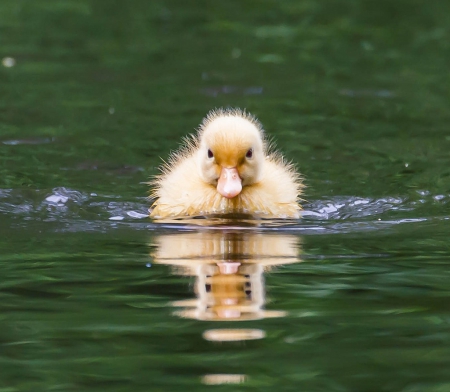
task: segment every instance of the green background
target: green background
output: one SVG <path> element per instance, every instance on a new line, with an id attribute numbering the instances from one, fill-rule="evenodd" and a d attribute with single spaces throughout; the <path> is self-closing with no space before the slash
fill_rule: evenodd
<path id="1" fill-rule="evenodd" d="M 0 169 L 0 391 L 131 391 L 226 390 L 443 392 L 450 390 L 449 224 L 450 176 L 450 3 L 443 1 L 370 0 L 230 1 L 3 0 L 0 7 Z M 177 230 L 128 213 L 147 214 L 148 180 L 185 134 L 192 133 L 210 109 L 223 106 L 242 107 L 256 115 L 288 159 L 294 161 L 305 179 L 305 218 L 288 226 L 270 221 L 261 232 L 297 238 L 299 262 L 266 272 L 267 309 L 288 311 L 287 317 L 240 323 L 239 327 L 264 329 L 267 338 L 258 341 L 220 344 L 204 341 L 201 333 L 211 327 L 236 327 L 235 323 L 211 323 L 175 317 L 170 302 L 194 297 L 194 278 L 176 275 L 170 267 L 155 263 L 151 255 L 162 235 L 177 236 Z M 212 387 L 201 384 L 201 376 L 212 373 L 247 373 L 247 383 Z M 50 195 L 69 198 L 52 203 Z M 8 56 L 16 60 L 13 67 L 6 67 Z"/>

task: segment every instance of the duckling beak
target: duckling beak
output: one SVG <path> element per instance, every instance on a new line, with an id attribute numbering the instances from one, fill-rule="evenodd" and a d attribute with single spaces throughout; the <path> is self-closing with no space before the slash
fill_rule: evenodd
<path id="1" fill-rule="evenodd" d="M 221 173 L 218 182 L 217 187 L 217 191 L 223 196 L 227 198 L 232 198 L 238 195 L 242 190 L 242 181 L 240 177 L 238 171 L 236 167 L 232 168 L 226 168 L 222 167 Z"/>

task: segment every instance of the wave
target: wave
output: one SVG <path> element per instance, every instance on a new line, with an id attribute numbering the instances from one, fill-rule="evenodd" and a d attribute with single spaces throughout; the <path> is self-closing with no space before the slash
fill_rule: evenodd
<path id="1" fill-rule="evenodd" d="M 426 221 L 432 218 L 425 216 L 416 216 L 418 207 L 428 203 L 446 204 L 450 200 L 450 195 L 432 195 L 426 191 L 418 191 L 419 199 L 411 200 L 406 197 L 365 198 L 353 196 L 339 196 L 305 203 L 302 219 L 294 221 L 271 219 L 253 220 L 249 222 L 219 223 L 220 219 L 182 219 L 164 222 L 152 222 L 148 216 L 149 199 L 143 197 L 126 200 L 121 196 L 104 194 L 88 193 L 64 187 L 58 187 L 51 190 L 34 190 L 0 189 L 0 214 L 9 217 L 14 227 L 22 227 L 33 222 L 55 222 L 58 230 L 80 231 L 95 230 L 103 231 L 120 226 L 131 226 L 136 229 L 155 230 L 165 229 L 174 230 L 191 230 L 199 227 L 222 228 L 225 224 L 228 228 L 252 230 L 270 230 L 296 232 L 303 234 L 322 234 L 354 232 L 364 230 L 379 230 L 393 225 Z M 449 219 L 449 216 L 442 216 L 438 219 Z"/>

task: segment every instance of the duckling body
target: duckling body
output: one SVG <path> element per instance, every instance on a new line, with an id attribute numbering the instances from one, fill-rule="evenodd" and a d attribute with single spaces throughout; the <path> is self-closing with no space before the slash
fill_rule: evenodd
<path id="1" fill-rule="evenodd" d="M 275 152 L 269 153 L 269 147 L 262 130 L 261 124 L 251 115 L 236 109 L 225 110 L 219 109 L 209 113 L 201 125 L 197 135 L 185 140 L 185 145 L 178 151 L 172 154 L 168 163 L 162 167 L 162 174 L 152 182 L 153 188 L 151 196 L 157 198 L 152 207 L 150 217 L 157 219 L 215 214 L 225 214 L 242 213 L 274 218 L 299 218 L 301 208 L 297 202 L 302 186 L 300 177 L 291 164 L 285 162 L 282 156 Z"/>

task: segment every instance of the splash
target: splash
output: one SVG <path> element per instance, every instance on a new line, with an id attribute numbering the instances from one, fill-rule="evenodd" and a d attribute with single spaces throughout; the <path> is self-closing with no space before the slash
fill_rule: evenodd
<path id="1" fill-rule="evenodd" d="M 105 231 L 125 225 L 140 230 L 195 230 L 201 227 L 220 230 L 225 228 L 252 231 L 279 231 L 296 232 L 308 235 L 356 232 L 363 230 L 379 230 L 394 225 L 420 222 L 431 219 L 450 219 L 447 215 L 437 217 L 418 214 L 421 207 L 438 203 L 442 205 L 449 201 L 450 195 L 439 194 L 435 195 L 423 190 L 417 192 L 418 199 L 403 197 L 364 198 L 353 196 L 343 196 L 313 201 L 305 205 L 301 220 L 263 219 L 255 219 L 249 216 L 224 220 L 223 217 L 190 217 L 157 223 L 152 222 L 148 216 L 149 201 L 144 197 L 127 199 L 118 195 L 90 193 L 64 187 L 58 187 L 50 190 L 10 189 L 0 189 L 0 214 L 8 216 L 14 227 L 22 227 L 38 221 L 41 225 L 47 222 L 55 222 L 58 231 L 83 231 L 88 230 Z"/>

